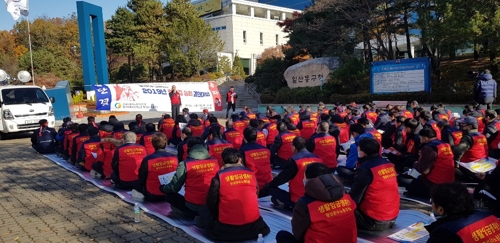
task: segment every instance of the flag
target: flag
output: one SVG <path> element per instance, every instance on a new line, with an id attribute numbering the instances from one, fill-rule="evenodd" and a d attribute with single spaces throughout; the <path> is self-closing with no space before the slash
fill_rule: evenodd
<path id="1" fill-rule="evenodd" d="M 5 0 L 7 8 L 7 11 L 10 13 L 14 20 L 17 20 L 22 15 L 27 17 L 29 13 L 29 5 L 28 1 L 30 0 Z"/>

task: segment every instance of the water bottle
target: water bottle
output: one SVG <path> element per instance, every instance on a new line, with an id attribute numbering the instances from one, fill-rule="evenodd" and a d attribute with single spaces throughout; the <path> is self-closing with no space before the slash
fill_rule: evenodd
<path id="1" fill-rule="evenodd" d="M 260 243 L 258 242 L 264 243 L 264 239 L 262 234 L 258 234 L 258 237 L 257 242 Z"/>
<path id="2" fill-rule="evenodd" d="M 134 210 L 134 221 L 135 223 L 139 223 L 140 221 L 140 208 L 138 203 L 135 203 Z"/>

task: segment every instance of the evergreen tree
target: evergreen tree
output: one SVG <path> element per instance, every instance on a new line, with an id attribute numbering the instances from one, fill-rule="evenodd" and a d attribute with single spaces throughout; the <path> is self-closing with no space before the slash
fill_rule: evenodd
<path id="1" fill-rule="evenodd" d="M 239 56 L 236 55 L 233 62 L 233 67 L 232 74 L 234 75 L 238 75 L 244 78 L 248 77 L 247 76 L 244 70 L 243 65 Z"/>

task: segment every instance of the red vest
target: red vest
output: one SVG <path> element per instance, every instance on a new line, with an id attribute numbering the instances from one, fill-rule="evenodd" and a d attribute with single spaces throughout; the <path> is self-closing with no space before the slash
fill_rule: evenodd
<path id="1" fill-rule="evenodd" d="M 147 156 L 146 150 L 144 146 L 139 145 L 135 144 L 126 144 L 117 148 L 118 156 L 118 174 L 121 181 L 129 182 L 138 180 L 138 171 L 143 159 Z"/>
<path id="2" fill-rule="evenodd" d="M 68 129 L 69 130 L 65 130 L 64 133 L 63 146 L 64 150 L 67 150 L 68 148 L 68 143 L 69 139 L 68 139 L 70 134 L 72 134 L 72 130 Z"/>
<path id="3" fill-rule="evenodd" d="M 121 131 L 117 132 L 113 132 L 112 134 L 114 138 L 118 140 L 122 140 L 125 132 L 124 131 Z"/>
<path id="4" fill-rule="evenodd" d="M 229 130 L 229 129 L 225 132 L 224 133 L 225 139 L 233 145 L 233 147 L 239 150 L 240 149 L 243 142 L 243 137 L 242 133 L 237 130 L 233 129 Z"/>
<path id="5" fill-rule="evenodd" d="M 267 138 L 266 139 L 266 144 L 272 145 L 274 142 L 275 138 L 279 133 L 278 129 L 277 128 L 277 123 L 273 122 L 267 126 L 268 134 Z"/>
<path id="6" fill-rule="evenodd" d="M 292 124 L 297 125 L 298 125 L 298 124 L 300 120 L 299 118 L 300 118 L 299 114 L 297 113 L 293 113 L 290 118 L 290 119 L 292 123 Z"/>
<path id="7" fill-rule="evenodd" d="M 80 151 L 81 151 L 81 147 L 83 143 L 84 142 L 90 139 L 90 136 L 82 136 L 80 137 L 76 137 L 75 141 L 76 145 L 76 156 L 78 156 Z"/>
<path id="8" fill-rule="evenodd" d="M 203 123 L 203 125 L 206 129 L 209 125 L 210 127 L 210 122 L 207 118 Z"/>
<path id="9" fill-rule="evenodd" d="M 104 130 L 99 130 L 99 134 L 100 138 L 107 138 L 107 137 L 112 135 L 112 132 L 102 131 Z"/>
<path id="10" fill-rule="evenodd" d="M 182 159 L 184 162 L 188 156 L 188 149 L 187 145 L 189 144 L 185 143 L 182 145 L 183 153 Z"/>
<path id="11" fill-rule="evenodd" d="M 262 189 L 264 185 L 272 181 L 273 178 L 271 173 L 272 173 L 270 161 L 271 159 L 271 155 L 270 151 L 266 148 L 258 145 L 259 144 L 251 144 L 246 145 L 242 150 L 244 155 L 245 166 L 250 169 L 255 173 L 258 184 L 260 189 Z"/>
<path id="12" fill-rule="evenodd" d="M 315 135 L 317 124 L 313 121 L 310 120 L 306 121 L 301 121 L 302 124 L 301 135 L 305 140 L 308 140 L 314 133 Z"/>
<path id="13" fill-rule="evenodd" d="M 100 143 L 101 142 L 88 142 L 90 143 L 85 143 L 83 146 L 85 156 L 84 161 L 84 165 L 85 169 L 89 171 L 92 170 L 92 166 L 97 160 L 98 156 L 97 155 L 95 159 L 92 153 L 96 153 L 98 155 L 103 152 L 99 149 Z"/>
<path id="14" fill-rule="evenodd" d="M 237 98 L 233 97 L 233 101 L 231 101 L 232 95 L 234 92 L 228 91 L 226 95 L 226 102 L 236 103 L 236 99 Z"/>
<path id="15" fill-rule="evenodd" d="M 309 152 L 300 152 L 291 157 L 294 162 L 296 163 L 298 170 L 297 174 L 289 182 L 289 190 L 292 202 L 295 202 L 304 195 L 305 191 L 304 183 L 303 182 L 305 170 L 308 164 L 318 162 L 323 163 L 322 159 L 315 155 Z"/>
<path id="16" fill-rule="evenodd" d="M 439 140 L 435 140 L 425 145 L 435 148 L 437 151 L 437 156 L 434 161 L 434 163 L 430 171 L 427 175 L 421 175 L 426 178 L 431 182 L 437 185 L 437 184 L 450 183 L 455 181 L 455 163 L 453 157 L 453 153 L 450 145 Z"/>
<path id="17" fill-rule="evenodd" d="M 255 113 L 248 113 L 246 114 L 249 119 L 252 120 L 257 118 Z"/>
<path id="18" fill-rule="evenodd" d="M 384 221 L 393 220 L 398 216 L 399 212 L 400 196 L 398 191 L 397 176 L 394 165 L 385 159 L 381 158 L 376 159 L 372 159 L 372 161 L 363 163 L 362 166 L 371 170 L 373 176 L 373 180 L 366 190 L 364 197 L 360 204 L 360 210 L 368 216 L 378 221 Z M 372 166 L 369 164 L 370 162 L 376 164 Z"/>
<path id="19" fill-rule="evenodd" d="M 412 112 L 408 111 L 409 110 L 405 110 L 401 112 L 403 117 L 405 117 L 407 119 L 413 119 L 413 115 Z"/>
<path id="20" fill-rule="evenodd" d="M 299 129 L 294 129 L 296 130 L 289 130 L 289 132 L 293 133 L 296 137 L 301 136 L 301 133 Z"/>
<path id="21" fill-rule="evenodd" d="M 260 131 L 257 131 L 257 138 L 256 142 L 261 145 L 265 147 L 267 146 L 266 139 L 266 137 L 264 133 Z"/>
<path id="22" fill-rule="evenodd" d="M 282 144 L 277 153 L 278 157 L 283 158 L 281 159 L 287 160 L 291 157 L 293 156 L 292 145 L 294 138 L 295 140 L 296 135 L 289 132 L 288 132 L 281 135 L 282 143 Z"/>
<path id="23" fill-rule="evenodd" d="M 373 128 L 369 128 L 371 129 L 367 129 L 366 132 L 372 134 L 375 139 L 379 142 L 380 145 L 382 141 L 382 134 L 375 129 Z"/>
<path id="24" fill-rule="evenodd" d="M 449 120 L 448 115 L 446 114 L 439 114 L 439 119 L 444 120 Z"/>
<path id="25" fill-rule="evenodd" d="M 233 148 L 233 145 L 230 143 L 224 140 L 223 139 L 221 143 L 207 143 L 208 148 L 210 156 L 216 159 L 218 162 L 219 167 L 222 167 L 223 165 L 222 156 L 222 152 L 227 148 Z"/>
<path id="26" fill-rule="evenodd" d="M 191 158 L 185 159 L 186 169 L 185 192 L 185 199 L 186 201 L 196 205 L 205 205 L 208 192 L 209 188 L 212 178 L 216 175 L 219 170 L 219 166 L 217 160 L 213 158 L 208 158 L 204 160 L 196 160 Z"/>
<path id="27" fill-rule="evenodd" d="M 487 216 L 487 214 L 483 213 L 476 213 L 459 223 L 466 226 L 459 230 L 458 229 L 457 235 L 461 238 L 463 243 L 472 243 L 483 242 L 481 243 L 490 242 L 497 242 L 500 238 L 500 224 L 499 219 L 492 215 Z"/>
<path id="28" fill-rule="evenodd" d="M 74 140 L 74 138 L 80 135 L 77 131 L 76 133 L 72 133 L 68 135 L 68 145 L 67 150 L 69 155 L 72 156 L 72 151 Z"/>
<path id="29" fill-rule="evenodd" d="M 338 164 L 337 159 L 336 148 L 337 144 L 336 143 L 336 139 L 332 136 L 328 134 L 318 134 L 318 135 L 314 137 L 314 144 L 315 144 L 313 153 L 322 159 L 325 165 L 329 168 L 336 168 Z"/>
<path id="30" fill-rule="evenodd" d="M 407 152 L 411 154 L 415 154 L 417 150 L 416 146 L 415 145 L 415 141 L 413 139 L 409 139 L 409 140 L 406 145 L 407 151 Z"/>
<path id="31" fill-rule="evenodd" d="M 462 139 L 463 135 L 462 131 L 458 130 L 456 131 L 451 132 L 451 135 L 453 139 L 455 145 L 458 145 L 459 144 L 461 139 Z"/>
<path id="32" fill-rule="evenodd" d="M 260 217 L 257 192 L 257 181 L 253 172 L 246 168 L 239 166 L 227 168 L 218 172 L 219 182 L 220 180 L 219 203 L 218 207 L 219 211 L 218 219 L 221 223 L 229 225 L 244 225 L 252 223 L 258 220 Z"/>
<path id="33" fill-rule="evenodd" d="M 312 112 L 310 118 L 310 120 L 314 122 L 316 125 L 318 121 L 317 116 L 318 118 L 318 113 Z"/>
<path id="34" fill-rule="evenodd" d="M 203 133 L 205 128 L 201 125 L 197 126 L 190 126 L 192 125 L 188 126 L 191 130 L 192 132 L 192 136 L 195 137 L 201 137 Z"/>
<path id="35" fill-rule="evenodd" d="M 371 124 L 375 124 L 378 116 L 376 112 L 368 111 L 366 112 L 365 113 L 365 117 L 373 123 Z"/>
<path id="36" fill-rule="evenodd" d="M 155 134 L 151 134 L 143 136 L 143 140 L 142 138 L 144 144 L 142 144 L 146 149 L 147 154 L 150 155 L 154 153 L 155 151 L 155 149 L 152 143 L 152 136 Z"/>
<path id="37" fill-rule="evenodd" d="M 242 135 L 244 130 L 246 127 L 247 129 L 247 124 L 243 121 L 242 120 L 238 120 L 234 122 L 233 123 L 233 128 L 240 132 Z"/>
<path id="38" fill-rule="evenodd" d="M 181 130 L 179 125 L 177 124 L 174 126 L 176 131 L 175 136 L 177 138 L 181 138 L 181 136 L 182 130 Z"/>
<path id="39" fill-rule="evenodd" d="M 172 132 L 175 125 L 175 121 L 171 118 L 166 118 L 168 119 L 164 119 L 162 125 L 161 123 L 160 131 L 166 135 L 167 139 L 170 139 L 172 136 Z"/>
<path id="40" fill-rule="evenodd" d="M 478 131 L 479 133 L 483 133 L 485 128 L 485 125 L 483 121 L 484 118 L 483 117 L 479 117 L 477 118 L 478 122 Z"/>
<path id="41" fill-rule="evenodd" d="M 440 140 L 441 140 L 441 130 L 438 128 L 437 123 L 437 122 L 433 120 L 426 122 L 426 125 L 430 126 L 436 133 L 436 137 Z"/>
<path id="42" fill-rule="evenodd" d="M 146 182 L 146 188 L 147 192 L 151 193 L 151 194 L 160 196 L 164 195 L 159 189 L 161 184 L 158 176 L 166 174 L 172 172 L 176 170 L 178 166 L 178 160 L 176 156 L 160 156 L 162 157 L 154 156 L 157 154 L 154 154 L 145 158 L 144 162 L 147 162 L 148 172 Z"/>
<path id="43" fill-rule="evenodd" d="M 343 123 L 333 123 L 340 129 L 339 140 L 341 144 L 348 142 L 350 139 L 350 129 L 348 125 L 349 124 Z"/>
<path id="44" fill-rule="evenodd" d="M 142 133 L 138 133 L 140 134 L 136 134 L 136 143 L 139 144 L 141 139 L 143 135 Z"/>
<path id="45" fill-rule="evenodd" d="M 498 145 L 500 144 L 500 122 L 496 121 L 493 121 L 495 126 L 499 132 L 498 132 L 496 136 L 490 144 L 489 147 L 492 149 L 499 149 Z"/>
<path id="46" fill-rule="evenodd" d="M 304 242 L 313 243 L 319 243 L 330 242 L 326 239 L 335 239 L 335 242 L 350 243 L 357 243 L 357 233 L 356 220 L 354 214 L 356 208 L 356 204 L 347 193 L 342 198 L 333 202 L 326 202 L 315 200 L 306 196 L 302 200 L 307 201 L 308 199 L 313 201 L 307 204 L 309 213 L 310 223 L 308 230 L 306 232 Z"/>
<path id="47" fill-rule="evenodd" d="M 171 98 L 170 98 L 172 106 L 173 105 L 180 105 L 181 103 L 180 93 L 177 91 L 174 93 L 173 94 Z M 171 94 L 173 93 L 171 92 L 170 92 Z"/>
<path id="48" fill-rule="evenodd" d="M 486 137 L 484 135 L 477 132 L 474 132 L 469 134 L 472 138 L 473 142 L 472 147 L 464 153 L 460 160 L 462 162 L 472 162 L 480 159 L 487 158 L 488 150 L 488 146 Z"/>
<path id="49" fill-rule="evenodd" d="M 103 163 L 103 167 L 102 167 L 104 175 L 107 177 L 109 177 L 113 171 L 112 168 L 112 158 L 113 158 L 116 147 L 112 142 L 101 142 L 101 146 L 102 153 L 99 153 L 98 156 L 97 161 L 101 162 Z"/>

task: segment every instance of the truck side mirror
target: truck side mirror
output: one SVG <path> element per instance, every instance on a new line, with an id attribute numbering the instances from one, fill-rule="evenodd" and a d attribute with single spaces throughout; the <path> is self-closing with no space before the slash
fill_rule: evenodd
<path id="1" fill-rule="evenodd" d="M 55 103 L 56 101 L 54 97 L 50 97 L 49 99 L 51 103 Z"/>

